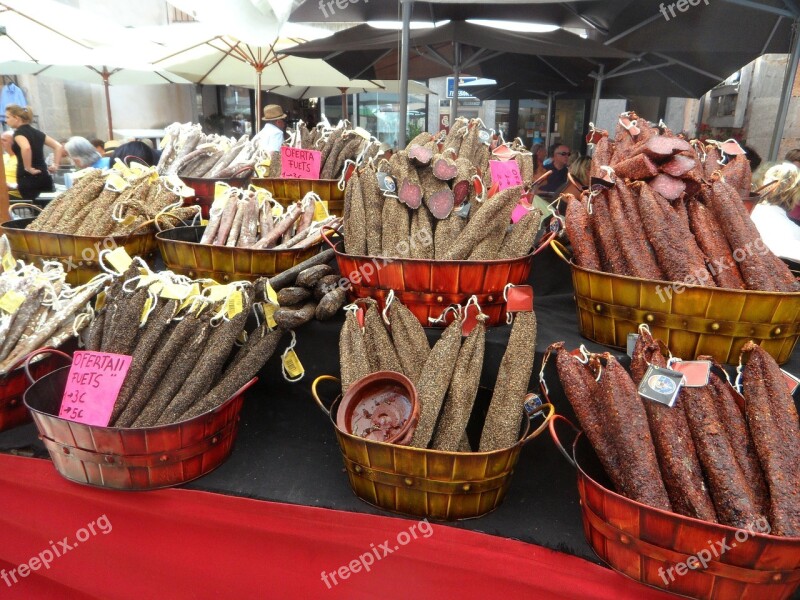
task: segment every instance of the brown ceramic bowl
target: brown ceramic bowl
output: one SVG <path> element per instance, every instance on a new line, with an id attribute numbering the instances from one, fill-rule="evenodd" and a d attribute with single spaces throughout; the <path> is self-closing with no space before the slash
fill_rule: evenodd
<path id="1" fill-rule="evenodd" d="M 381 371 L 365 376 L 351 384 L 344 396 L 338 409 L 336 423 L 342 431 L 365 439 L 401 445 L 407 445 L 410 441 L 419 419 L 420 408 L 415 387 L 411 381 L 402 374 L 390 371 Z"/>

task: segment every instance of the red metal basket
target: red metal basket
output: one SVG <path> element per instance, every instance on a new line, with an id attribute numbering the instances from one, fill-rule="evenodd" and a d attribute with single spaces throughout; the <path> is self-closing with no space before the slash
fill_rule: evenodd
<path id="1" fill-rule="evenodd" d="M 556 415 L 549 424 L 551 435 L 561 452 L 576 469 L 586 539 L 600 559 L 617 571 L 635 580 L 679 595 L 708 600 L 749 599 L 787 600 L 800 586 L 800 538 L 780 537 L 742 530 L 680 515 L 641 504 L 611 491 L 597 481 L 606 479 L 588 441 L 581 433 L 575 438 L 571 456 L 563 447 L 555 430 L 555 422 L 560 419 L 572 425 L 564 416 Z M 698 557 L 709 558 L 701 563 Z M 719 551 L 720 543 L 725 550 Z"/>
<path id="2" fill-rule="evenodd" d="M 29 385 L 29 381 L 26 376 L 23 364 L 27 357 L 19 361 L 19 366 L 0 378 L 0 431 L 10 429 L 31 420 L 30 414 L 23 402 L 23 396 Z M 56 367 L 56 353 L 54 352 L 29 366 L 33 377 L 40 378 L 53 371 Z M 70 358 L 69 356 L 58 352 L 58 354 Z"/>
<path id="3" fill-rule="evenodd" d="M 367 297 L 376 299 L 382 308 L 390 290 L 413 313 L 423 326 L 445 327 L 447 322 L 432 323 L 429 319 L 438 319 L 450 304 L 466 304 L 472 295 L 476 296 L 481 309 L 488 317 L 487 326 L 503 325 L 506 319 L 505 302 L 503 292 L 507 284 L 519 285 L 525 283 L 529 277 L 534 256 L 547 246 L 556 233 L 548 232 L 534 251 L 521 258 L 477 261 L 461 260 L 436 260 L 396 258 L 386 258 L 346 254 L 340 250 L 342 242 L 334 244 L 323 234 L 324 240 L 334 249 L 340 273 L 350 280 L 348 295 L 351 301 Z"/>
<path id="4" fill-rule="evenodd" d="M 24 402 L 30 411 L 41 438 L 49 452 L 57 471 L 65 478 L 78 483 L 122 490 L 150 490 L 178 485 L 205 475 L 225 461 L 230 454 L 237 433 L 243 399 L 243 392 L 256 382 L 256 378 L 252 379 L 223 404 L 208 412 L 185 421 L 166 425 L 143 428 L 120 428 L 93 426 L 63 419 L 57 416 L 70 367 L 62 367 L 35 381 L 24 394 Z"/>
<path id="5" fill-rule="evenodd" d="M 199 205 L 201 209 L 202 218 L 208 219 L 210 207 L 214 200 L 215 188 L 216 183 L 220 182 L 228 184 L 233 187 L 246 188 L 249 184 L 251 179 L 251 175 L 241 176 L 241 173 L 253 171 L 249 166 L 242 169 L 231 178 L 213 178 L 179 177 L 183 182 L 195 192 L 195 196 L 183 199 L 183 205 L 188 206 Z"/>

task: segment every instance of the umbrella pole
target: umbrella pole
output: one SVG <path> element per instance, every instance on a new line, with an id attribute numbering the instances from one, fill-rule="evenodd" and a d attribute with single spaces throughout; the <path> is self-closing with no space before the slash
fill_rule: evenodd
<path id="1" fill-rule="evenodd" d="M 552 92 L 548 92 L 547 115 L 546 119 L 545 142 L 545 148 L 548 153 L 551 145 L 551 138 L 552 124 L 554 109 L 554 105 L 555 93 Z"/>
<path id="2" fill-rule="evenodd" d="M 783 87 L 772 138 L 768 158 L 769 161 L 777 161 L 782 139 L 792 93 L 793 85 L 797 74 L 798 62 L 800 58 L 800 17 L 794 21 L 792 44 L 783 83 Z"/>
<path id="3" fill-rule="evenodd" d="M 113 139 L 113 128 L 111 107 L 110 100 L 109 79 L 109 75 L 108 71 L 104 68 L 102 73 L 106 104 L 107 113 L 108 131 L 108 138 L 109 140 Z"/>
<path id="4" fill-rule="evenodd" d="M 407 127 L 408 97 L 408 68 L 410 36 L 410 26 L 411 14 L 413 6 L 413 0 L 401 0 L 402 10 L 401 58 L 400 71 L 400 98 L 398 131 L 397 142 L 398 148 L 402 148 L 406 147 Z"/>
<path id="5" fill-rule="evenodd" d="M 460 45 L 457 41 L 454 45 L 454 74 L 453 97 L 451 101 L 451 112 L 450 119 L 451 127 L 458 115 L 459 87 L 460 71 L 461 67 L 460 52 Z"/>
<path id="6" fill-rule="evenodd" d="M 349 120 L 349 117 L 347 107 L 347 92 L 346 94 L 348 88 L 344 87 L 339 87 L 341 95 L 341 120 Z"/>
<path id="7" fill-rule="evenodd" d="M 261 68 L 257 67 L 256 70 L 256 79 L 255 102 L 255 129 L 252 135 L 254 135 L 260 130 L 261 100 L 261 90 L 262 72 Z"/>
<path id="8" fill-rule="evenodd" d="M 0 160 L 0 221 L 3 222 L 10 220 L 10 212 L 9 214 L 10 201 L 8 188 L 6 183 L 6 179 L 4 165 L 4 161 Z M 0 151 L 0 155 L 4 158 L 2 149 Z"/>
<path id="9" fill-rule="evenodd" d="M 599 72 L 595 79 L 595 83 L 591 115 L 591 122 L 597 124 L 597 121 L 602 85 L 604 78 L 604 64 L 599 64 Z"/>

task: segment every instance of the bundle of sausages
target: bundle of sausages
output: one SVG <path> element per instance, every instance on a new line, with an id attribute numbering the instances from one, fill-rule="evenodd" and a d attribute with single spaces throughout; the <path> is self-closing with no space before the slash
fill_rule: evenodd
<path id="1" fill-rule="evenodd" d="M 694 518 L 739 528 L 764 528 L 768 521 L 772 535 L 800 536 L 800 472 L 798 456 L 800 433 L 797 409 L 774 359 L 756 343 L 748 342 L 742 351 L 750 357 L 743 369 L 743 397 L 712 369 L 707 385 L 699 387 L 682 387 L 677 400 L 672 407 L 641 397 L 636 390 L 649 365 L 666 367 L 667 361 L 660 351 L 661 344 L 641 327 L 628 375 L 611 354 L 591 355 L 588 361 L 579 360 L 565 349 L 561 341 L 548 348 L 555 355 L 558 374 L 565 393 L 583 429 L 617 491 L 638 502 Z"/>
<path id="2" fill-rule="evenodd" d="M 533 247 L 542 217 L 541 211 L 521 202 L 524 186 L 509 187 L 485 199 L 476 190 L 490 188 L 489 166 L 491 137 L 479 137 L 480 129 L 478 120 L 468 123 L 463 120 L 458 122 L 445 137 L 422 133 L 410 142 L 406 149 L 393 154 L 390 159 L 367 163 L 355 172 L 347 183 L 344 201 L 345 247 L 348 253 L 358 255 L 437 260 L 484 260 L 516 258 L 527 255 Z M 533 172 L 530 154 L 515 153 L 521 163 L 530 162 L 530 178 Z M 525 207 L 523 212 L 512 220 L 512 214 L 517 207 Z"/>
<path id="3" fill-rule="evenodd" d="M 318 198 L 315 194 L 309 193 L 300 201 L 291 205 L 284 211 L 280 204 L 265 195 L 260 200 L 256 192 L 232 187 L 222 201 L 212 206 L 209 221 L 199 243 L 243 248 L 284 250 L 308 248 L 322 241 L 321 232 L 323 227 L 338 227 L 341 221 L 334 217 L 327 217 L 319 221 L 314 221 Z"/>
<path id="4" fill-rule="evenodd" d="M 84 236 L 120 236 L 136 231 L 140 232 L 161 230 L 184 225 L 200 215 L 198 207 L 180 207 L 181 199 L 172 183 L 162 178 L 153 179 L 153 172 L 130 173 L 124 178 L 114 170 L 104 175 L 102 170 L 92 169 L 76 180 L 74 186 L 57 197 L 25 228 L 29 230 Z M 117 183 L 113 182 L 112 177 L 117 177 Z"/>
<path id="5" fill-rule="evenodd" d="M 353 128 L 348 120 L 342 120 L 335 128 L 320 124 L 310 130 L 303 121 L 299 121 L 296 129 L 290 133 L 289 145 L 296 148 L 318 150 L 321 154 L 321 164 L 320 179 L 337 179 L 342 175 L 346 162 L 361 163 L 377 157 L 380 151 L 380 142 L 363 129 L 359 128 Z M 280 155 L 272 159 L 278 161 L 277 167 L 270 166 L 270 172 L 269 177 L 280 177 Z"/>
<path id="6" fill-rule="evenodd" d="M 800 290 L 800 285 L 784 263 L 767 248 L 742 202 L 750 193 L 751 174 L 748 160 L 738 145 L 690 143 L 663 126 L 657 127 L 631 113 L 621 115 L 614 142 L 603 131 L 593 154 L 591 175 L 605 180 L 608 184 L 598 191 L 585 192 L 580 199 L 566 193 L 566 226 L 577 264 L 586 268 L 635 277 L 714 287 L 788 292 Z"/>

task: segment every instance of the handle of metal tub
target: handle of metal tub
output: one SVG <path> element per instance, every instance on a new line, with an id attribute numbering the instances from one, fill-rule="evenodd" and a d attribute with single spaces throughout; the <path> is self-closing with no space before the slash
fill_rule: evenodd
<path id="1" fill-rule="evenodd" d="M 554 235 L 549 242 L 550 247 L 553 249 L 555 253 L 567 263 L 571 263 L 570 253 L 568 249 L 559 241 L 553 238 L 555 237 Z"/>
<path id="2" fill-rule="evenodd" d="M 330 409 L 326 408 L 323 402 L 319 396 L 317 389 L 319 383 L 326 380 L 333 381 L 337 383 L 341 383 L 339 379 L 333 376 L 327 375 L 321 375 L 316 378 L 313 382 L 311 388 L 311 392 L 314 399 L 320 408 L 326 415 L 330 415 Z"/>
<path id="3" fill-rule="evenodd" d="M 550 245 L 554 242 L 558 232 L 556 231 L 548 231 L 547 235 L 544 235 L 537 248 L 533 251 L 533 255 L 540 253 L 543 249 Z"/>
<path id="4" fill-rule="evenodd" d="M 574 459 L 569 454 L 561 443 L 555 428 L 555 425 L 558 420 L 563 420 L 578 434 L 582 433 L 569 419 L 562 415 L 554 415 L 549 424 L 549 428 L 551 436 L 557 448 L 570 464 L 577 469 L 577 465 Z"/>
<path id="5" fill-rule="evenodd" d="M 34 351 L 22 358 L 17 365 L 17 367 L 20 363 L 24 364 L 24 367 L 27 379 L 32 385 L 36 381 L 33 377 L 30 371 L 30 363 L 32 359 L 39 355 L 47 353 L 50 354 L 55 354 L 64 358 L 71 364 L 72 360 L 71 356 L 59 350 L 52 348 L 46 347 Z"/>
<path id="6" fill-rule="evenodd" d="M 548 425 L 548 424 L 555 415 L 555 406 L 549 403 L 543 403 L 536 407 L 527 415 L 529 420 L 531 420 L 537 415 L 542 413 L 542 411 L 547 411 L 547 412 L 541 425 L 536 429 L 528 434 L 520 440 L 519 444 L 523 445 L 539 435 Z M 524 399 L 524 404 L 538 395 L 530 392 Z"/>
<path id="7" fill-rule="evenodd" d="M 321 228 L 320 233 L 323 239 L 332 249 L 336 250 L 334 242 L 333 244 L 326 234 L 326 230 L 329 230 L 341 236 L 342 234 L 340 230 L 326 225 Z"/>

